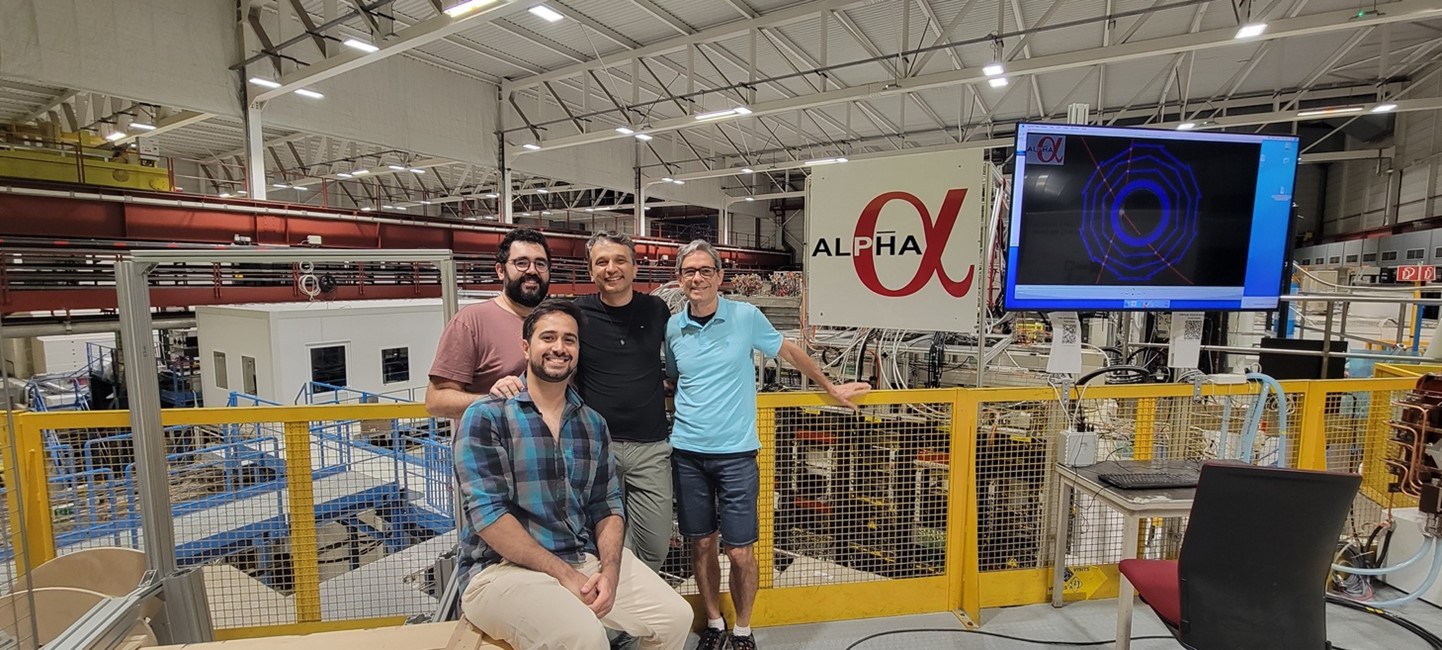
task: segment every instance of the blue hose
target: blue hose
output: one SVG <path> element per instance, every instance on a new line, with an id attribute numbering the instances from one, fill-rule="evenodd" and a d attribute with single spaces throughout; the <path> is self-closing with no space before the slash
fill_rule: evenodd
<path id="1" fill-rule="evenodd" d="M 1437 546 L 1437 539 L 1429 537 L 1419 548 L 1414 556 L 1405 561 L 1394 566 L 1381 568 L 1362 568 L 1333 564 L 1332 569 L 1339 572 L 1362 575 L 1383 575 L 1408 568 L 1423 558 Z"/>
<path id="2" fill-rule="evenodd" d="M 1278 456 L 1276 464 L 1279 467 L 1286 467 L 1286 441 L 1288 409 L 1285 393 L 1280 383 L 1268 375 L 1257 373 L 1247 373 L 1246 379 L 1261 383 L 1256 401 L 1248 413 L 1239 443 L 1241 447 L 1241 460 L 1249 464 L 1253 462 L 1254 446 L 1260 427 L 1269 389 L 1277 397 L 1279 406 L 1278 429 Z"/>

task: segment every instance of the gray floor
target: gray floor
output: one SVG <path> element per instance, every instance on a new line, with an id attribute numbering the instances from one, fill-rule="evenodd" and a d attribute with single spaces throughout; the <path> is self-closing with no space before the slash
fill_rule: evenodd
<path id="1" fill-rule="evenodd" d="M 788 650 L 811 649 L 847 650 L 855 643 L 855 650 L 933 650 L 957 648 L 996 650 L 1048 647 L 966 632 L 953 614 L 945 613 L 757 629 L 755 638 L 762 650 Z M 1112 600 L 1073 603 L 1060 609 L 1042 605 L 984 610 L 981 631 L 1043 640 L 1070 641 L 1102 641 L 1114 639 L 1116 602 Z M 1344 649 L 1428 650 L 1427 644 L 1407 630 L 1374 616 L 1337 606 L 1328 606 L 1329 640 Z M 1131 646 L 1139 650 L 1165 650 L 1182 647 L 1169 637 L 1158 618 L 1144 605 L 1138 602 L 1133 623 L 1133 636 L 1167 636 L 1163 639 L 1134 641 Z M 1442 609 L 1423 603 L 1413 603 L 1398 613 L 1442 636 Z M 897 632 L 858 643 L 865 637 L 891 631 Z M 922 629 L 949 630 L 944 632 L 907 631 Z M 694 638 L 687 648 L 694 648 Z"/>

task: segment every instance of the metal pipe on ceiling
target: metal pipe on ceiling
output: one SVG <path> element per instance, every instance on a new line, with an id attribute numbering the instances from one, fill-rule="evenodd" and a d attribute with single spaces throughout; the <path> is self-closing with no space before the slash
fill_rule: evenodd
<path id="1" fill-rule="evenodd" d="M 20 324 L 6 324 L 4 334 L 6 339 L 13 339 L 48 336 L 118 332 L 121 324 L 118 319 L 108 320 L 71 322 L 67 321 L 57 322 Z M 196 327 L 196 317 L 165 319 L 151 321 L 154 330 L 184 329 Z"/>

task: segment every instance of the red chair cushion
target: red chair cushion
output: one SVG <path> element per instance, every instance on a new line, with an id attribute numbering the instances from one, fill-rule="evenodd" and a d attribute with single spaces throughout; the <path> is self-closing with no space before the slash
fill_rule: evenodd
<path id="1" fill-rule="evenodd" d="M 1119 564 L 1119 570 L 1134 586 L 1138 595 L 1145 601 L 1164 622 L 1173 627 L 1179 627 L 1181 618 L 1180 589 L 1177 560 L 1150 560 L 1124 559 Z"/>

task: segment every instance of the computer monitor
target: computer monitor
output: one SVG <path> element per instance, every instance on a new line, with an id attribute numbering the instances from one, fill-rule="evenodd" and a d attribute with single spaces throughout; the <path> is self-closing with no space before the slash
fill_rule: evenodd
<path id="1" fill-rule="evenodd" d="M 1294 350 L 1322 353 L 1325 341 L 1309 339 L 1288 339 L 1265 337 L 1260 340 L 1259 366 L 1263 373 L 1280 380 L 1301 379 L 1344 379 L 1347 358 L 1339 355 L 1348 352 L 1348 342 L 1344 340 L 1333 340 L 1330 349 L 1332 356 L 1328 357 L 1326 377 L 1322 377 L 1323 359 L 1320 355 L 1315 356 L 1270 352 L 1266 350 Z"/>
<path id="2" fill-rule="evenodd" d="M 1017 129 L 1004 304 L 1008 310 L 1073 311 L 1102 310 L 1276 310 L 1288 249 L 1298 139 L 1290 136 L 1107 127 L 1066 124 L 1022 124 Z"/>

